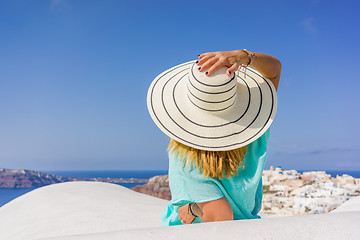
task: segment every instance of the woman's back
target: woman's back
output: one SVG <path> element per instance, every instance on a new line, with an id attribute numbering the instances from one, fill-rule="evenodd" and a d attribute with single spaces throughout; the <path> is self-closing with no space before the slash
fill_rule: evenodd
<path id="1" fill-rule="evenodd" d="M 244 161 L 244 168 L 239 168 L 237 176 L 219 179 L 217 178 L 207 178 L 198 170 L 194 164 L 189 164 L 186 168 L 176 154 L 169 153 L 169 181 L 172 198 L 164 210 L 161 217 L 161 224 L 164 226 L 183 224 L 179 221 L 178 207 L 193 202 L 206 202 L 225 197 L 229 203 L 233 211 L 234 220 L 261 218 L 257 215 L 261 208 L 262 196 L 263 191 L 262 186 L 262 174 L 266 160 L 267 146 L 270 130 L 269 128 L 262 136 L 255 141 L 249 144 L 247 150 Z M 198 223 L 203 222 L 198 216 L 192 223 Z"/>

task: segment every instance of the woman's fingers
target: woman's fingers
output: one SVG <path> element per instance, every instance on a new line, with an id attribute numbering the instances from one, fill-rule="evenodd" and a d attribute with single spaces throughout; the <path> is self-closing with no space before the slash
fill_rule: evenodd
<path id="1" fill-rule="evenodd" d="M 198 58 L 200 58 L 200 59 L 208 54 L 209 53 L 204 53 L 199 55 L 198 54 Z"/>
<path id="2" fill-rule="evenodd" d="M 233 72 L 237 71 L 240 65 L 237 61 L 232 61 L 231 56 L 226 55 L 227 52 L 207 52 L 209 53 L 205 53 L 198 55 L 199 59 L 196 64 L 202 67 L 198 70 L 201 71 L 207 70 L 207 76 L 209 76 L 218 70 L 222 67 L 226 66 L 230 68 L 226 71 L 226 73 L 229 77 Z"/>
<path id="3" fill-rule="evenodd" d="M 179 217 L 179 219 L 182 223 L 183 224 L 190 224 L 194 221 L 195 217 L 193 215 L 192 217 L 184 218 L 180 219 Z"/>
<path id="4" fill-rule="evenodd" d="M 223 66 L 225 66 L 225 63 L 222 61 L 216 61 L 208 70 L 206 74 L 208 76 L 209 76 L 213 73 L 215 72 Z"/>
<path id="5" fill-rule="evenodd" d="M 211 56 L 211 57 L 215 56 L 215 53 L 210 52 L 206 52 L 208 53 L 205 53 L 198 55 L 198 58 L 202 58 L 206 56 Z"/>
<path id="6" fill-rule="evenodd" d="M 235 63 L 229 68 L 228 69 L 226 72 L 227 75 L 229 76 L 233 73 L 238 70 L 239 66 L 240 66 L 239 63 Z"/>
<path id="7" fill-rule="evenodd" d="M 199 65 L 201 65 L 208 61 L 210 59 L 216 59 L 211 55 L 208 55 L 204 56 L 198 60 L 196 64 Z"/>
<path id="8" fill-rule="evenodd" d="M 218 59 L 213 57 L 211 58 L 210 58 L 205 62 L 202 64 L 201 65 L 201 69 L 199 69 L 199 71 L 203 71 L 207 69 L 208 69 L 215 64 L 218 60 Z"/>

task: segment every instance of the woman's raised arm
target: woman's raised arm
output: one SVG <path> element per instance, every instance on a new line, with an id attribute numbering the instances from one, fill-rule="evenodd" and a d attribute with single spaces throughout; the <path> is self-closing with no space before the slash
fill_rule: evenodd
<path id="1" fill-rule="evenodd" d="M 229 75 L 240 67 L 241 64 L 246 64 L 250 62 L 250 58 L 246 52 L 242 50 L 236 50 L 232 51 L 226 51 L 212 52 L 204 53 L 199 55 L 199 60 L 197 61 L 197 65 L 201 66 L 200 71 L 206 71 L 208 76 L 209 76 L 221 67 L 226 66 L 230 69 L 227 70 L 227 75 Z M 254 68 L 258 71 L 265 77 L 271 80 L 277 91 L 278 87 L 281 73 L 281 65 L 280 61 L 276 58 L 270 55 L 262 53 L 257 52 L 253 52 L 253 58 L 250 66 Z"/>

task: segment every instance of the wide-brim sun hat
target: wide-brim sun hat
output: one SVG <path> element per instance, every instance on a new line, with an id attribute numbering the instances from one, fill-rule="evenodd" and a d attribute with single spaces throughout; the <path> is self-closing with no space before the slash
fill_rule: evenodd
<path id="1" fill-rule="evenodd" d="M 250 67 L 245 68 L 241 68 L 230 76 L 226 75 L 226 67 L 221 68 L 209 76 L 199 70 L 194 60 L 176 66 L 163 72 L 153 80 L 148 90 L 147 101 L 148 110 L 155 124 L 169 137 L 183 144 L 200 150 L 219 151 L 231 150 L 245 146 L 254 141 L 267 131 L 274 119 L 277 108 L 277 97 L 276 90 L 272 82 Z"/>

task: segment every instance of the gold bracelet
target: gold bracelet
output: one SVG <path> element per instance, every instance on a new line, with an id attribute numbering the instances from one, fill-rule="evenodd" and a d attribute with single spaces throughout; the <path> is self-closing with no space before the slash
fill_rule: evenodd
<path id="1" fill-rule="evenodd" d="M 249 57 L 249 61 L 246 65 L 246 66 L 250 66 L 253 60 L 253 53 L 252 53 L 245 49 L 242 49 L 242 51 L 244 51 L 247 55 Z"/>
<path id="2" fill-rule="evenodd" d="M 246 64 L 242 63 L 244 64 L 240 64 L 242 65 L 240 66 L 244 68 L 244 78 L 246 78 L 246 71 L 247 67 L 251 65 L 253 58 L 254 54 L 253 53 L 248 51 L 249 50 L 243 49 L 241 50 L 246 53 L 249 58 L 249 62 Z"/>

